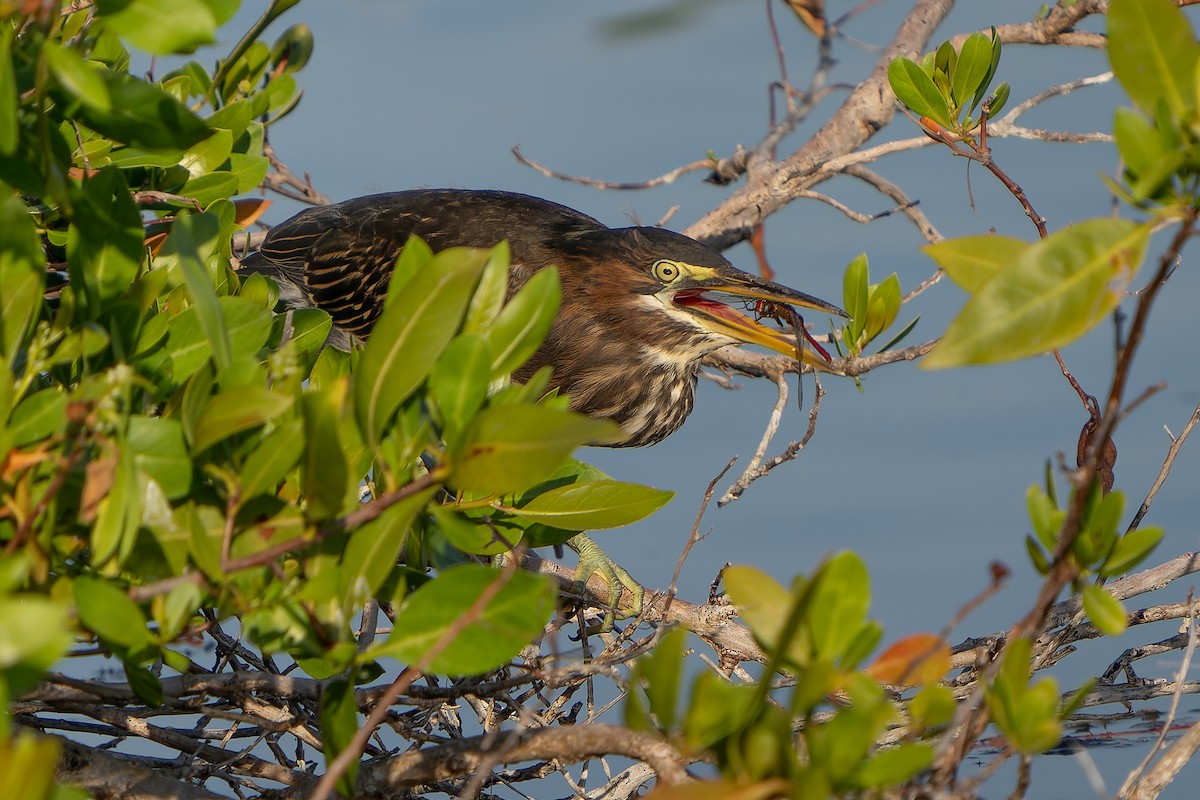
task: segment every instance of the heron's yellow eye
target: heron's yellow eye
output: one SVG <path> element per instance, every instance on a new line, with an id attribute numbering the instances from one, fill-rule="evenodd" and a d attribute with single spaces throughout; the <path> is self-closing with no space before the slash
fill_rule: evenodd
<path id="1" fill-rule="evenodd" d="M 659 260 L 653 265 L 652 269 L 654 276 L 665 284 L 670 284 L 677 280 L 682 274 L 682 270 L 679 264 L 675 262 L 667 260 Z"/>

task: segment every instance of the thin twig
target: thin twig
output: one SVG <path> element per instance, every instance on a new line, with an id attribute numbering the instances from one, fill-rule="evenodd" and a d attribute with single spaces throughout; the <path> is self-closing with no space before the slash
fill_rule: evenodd
<path id="1" fill-rule="evenodd" d="M 714 164 L 712 159 L 702 159 L 686 164 L 657 177 L 642 181 L 630 182 L 613 182 L 559 172 L 551 169 L 523 155 L 518 144 L 512 148 L 513 155 L 519 162 L 550 178 L 586 185 L 601 190 L 639 190 L 672 183 L 679 177 L 685 174 L 704 169 L 711 169 Z"/>
<path id="2" fill-rule="evenodd" d="M 700 526 L 708 505 L 711 500 L 716 485 L 728 472 L 736 461 L 738 456 L 733 456 L 723 468 L 708 484 L 688 538 L 678 560 L 669 585 L 664 603 L 663 613 L 667 615 L 677 592 L 677 582 L 686 559 L 694 545 L 703 538 L 700 534 Z"/>
<path id="3" fill-rule="evenodd" d="M 1175 460 L 1187 439 L 1200 420 L 1200 405 L 1199 403 L 1178 437 L 1171 437 L 1171 443 L 1158 473 L 1144 500 L 1128 526 L 1128 530 L 1133 530 L 1139 526 L 1143 518 L 1150 508 L 1159 491 L 1164 484 L 1174 464 Z"/>

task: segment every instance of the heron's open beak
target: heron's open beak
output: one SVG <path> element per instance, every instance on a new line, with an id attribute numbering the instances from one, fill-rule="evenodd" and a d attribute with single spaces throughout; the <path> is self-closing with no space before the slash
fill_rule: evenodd
<path id="1" fill-rule="evenodd" d="M 777 305 L 808 308 L 844 317 L 849 316 L 838 307 L 814 297 L 740 271 L 721 270 L 717 275 L 695 286 L 676 291 L 672 299 L 674 303 L 696 314 L 708 328 L 743 342 L 760 345 L 777 352 L 795 357 L 798 351 L 795 335 L 762 324 L 752 317 L 713 297 L 705 296 L 712 292 L 745 301 L 748 310 L 754 310 L 758 317 L 785 317 L 786 310 L 771 307 Z M 800 352 L 802 361 L 816 368 L 828 368 L 829 362 L 812 347 L 801 347 Z"/>

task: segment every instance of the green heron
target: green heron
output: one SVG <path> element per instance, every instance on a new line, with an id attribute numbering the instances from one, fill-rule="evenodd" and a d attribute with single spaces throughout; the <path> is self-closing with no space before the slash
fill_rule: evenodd
<path id="1" fill-rule="evenodd" d="M 831 304 L 736 269 L 723 256 L 689 237 L 656 227 L 609 228 L 582 213 L 539 198 L 501 191 L 440 189 L 406 191 L 369 196 L 307 210 L 272 228 L 257 253 L 246 258 L 244 267 L 270 275 L 280 282 L 288 302 L 326 309 L 340 331 L 365 339 L 377 317 L 396 258 L 410 235 L 420 236 L 434 251 L 456 246 L 489 248 L 506 239 L 511 249 L 510 298 L 538 269 L 557 265 L 563 292 L 559 314 L 545 342 L 513 378 L 520 383 L 542 366 L 552 366 L 551 387 L 570 395 L 573 410 L 620 423 L 627 437 L 614 446 L 642 446 L 656 443 L 677 430 L 691 412 L 702 358 L 722 346 L 754 343 L 793 356 L 799 352 L 795 339 L 718 300 L 719 295 L 805 307 L 845 316 Z M 827 363 L 812 348 L 800 348 L 803 360 L 819 368 Z"/>
<path id="2" fill-rule="evenodd" d="M 573 410 L 620 423 L 626 437 L 615 446 L 653 445 L 678 429 L 691 411 L 702 358 L 716 349 L 739 343 L 757 344 L 799 358 L 818 368 L 828 363 L 815 350 L 797 345 L 796 339 L 720 301 L 733 298 L 737 303 L 800 306 L 844 316 L 844 312 L 826 302 L 734 268 L 722 255 L 689 237 L 660 228 L 642 226 L 613 229 L 575 210 L 536 197 L 499 191 L 440 189 L 379 194 L 309 209 L 272 228 L 259 249 L 242 266 L 275 277 L 288 304 L 317 306 L 330 314 L 344 345 L 350 336 L 366 338 L 377 316 L 398 254 L 411 235 L 419 236 L 435 251 L 455 246 L 489 248 L 506 239 L 511 249 L 510 297 L 538 270 L 555 264 L 563 290 L 559 313 L 545 342 L 513 378 L 520 383 L 544 365 L 552 366 L 551 387 L 569 395 Z"/>

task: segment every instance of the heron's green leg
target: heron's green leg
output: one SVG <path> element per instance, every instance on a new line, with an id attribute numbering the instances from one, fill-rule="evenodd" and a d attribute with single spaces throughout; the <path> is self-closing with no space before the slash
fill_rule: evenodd
<path id="1" fill-rule="evenodd" d="M 612 629 L 615 619 L 635 617 L 641 613 L 644 601 L 644 589 L 632 576 L 609 556 L 594 542 L 584 534 L 579 534 L 567 541 L 567 545 L 577 552 L 579 561 L 575 576 L 575 584 L 582 589 L 593 574 L 599 574 L 609 586 L 609 601 L 601 631 L 606 632 Z M 624 589 L 628 589 L 633 597 L 633 606 L 627 611 L 620 611 L 618 604 Z"/>

